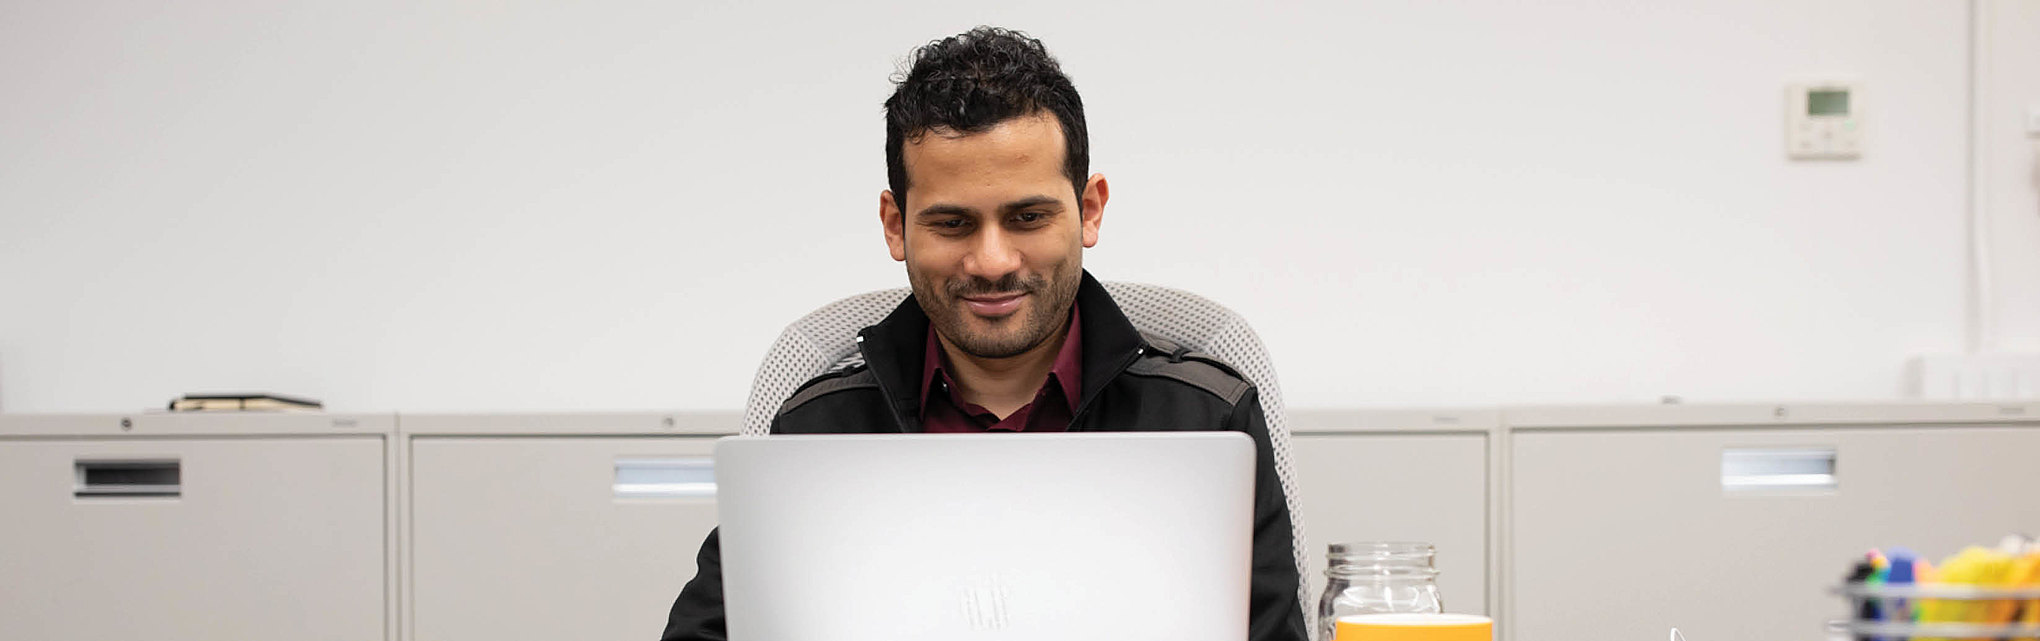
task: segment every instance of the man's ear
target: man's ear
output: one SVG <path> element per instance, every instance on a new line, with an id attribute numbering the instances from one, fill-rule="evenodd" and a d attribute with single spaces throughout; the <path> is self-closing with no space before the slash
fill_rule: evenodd
<path id="1" fill-rule="evenodd" d="M 1081 208 L 1082 247 L 1089 248 L 1097 244 L 1105 206 L 1109 198 L 1109 186 L 1103 174 L 1094 174 L 1087 180 L 1082 197 Z"/>
<path id="2" fill-rule="evenodd" d="M 885 238 L 892 258 L 896 261 L 904 261 L 906 256 L 903 212 L 890 190 L 883 190 L 880 195 L 879 213 Z"/>

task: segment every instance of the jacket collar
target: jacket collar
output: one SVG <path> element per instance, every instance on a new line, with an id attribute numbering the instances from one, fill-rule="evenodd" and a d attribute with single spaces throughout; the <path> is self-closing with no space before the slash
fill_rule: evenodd
<path id="1" fill-rule="evenodd" d="M 903 432 L 918 432 L 919 382 L 926 353 L 925 349 L 929 320 L 914 296 L 910 295 L 883 320 L 859 332 L 859 344 L 867 366 L 875 376 Z M 1080 414 L 1096 395 L 1135 359 L 1145 346 L 1144 340 L 1101 284 L 1086 270 L 1082 275 L 1076 301 L 1082 312 L 1079 316 L 1082 345 L 1082 394 L 1076 405 Z"/>

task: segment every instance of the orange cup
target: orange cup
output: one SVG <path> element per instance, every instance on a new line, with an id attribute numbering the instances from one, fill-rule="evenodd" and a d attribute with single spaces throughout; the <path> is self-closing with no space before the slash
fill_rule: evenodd
<path id="1" fill-rule="evenodd" d="M 1334 641 L 1492 641 L 1492 620 L 1485 616 L 1453 614 L 1365 614 L 1340 617 L 1336 622 Z"/>

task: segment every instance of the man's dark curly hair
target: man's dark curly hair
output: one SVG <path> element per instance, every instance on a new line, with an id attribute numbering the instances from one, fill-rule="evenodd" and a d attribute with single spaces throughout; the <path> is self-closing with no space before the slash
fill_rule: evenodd
<path id="1" fill-rule="evenodd" d="M 896 91 L 885 103 L 886 127 L 885 146 L 889 185 L 900 207 L 904 208 L 908 181 L 903 161 L 904 145 L 938 129 L 945 133 L 970 134 L 984 131 L 1004 121 L 1045 111 L 1053 114 L 1059 123 L 1065 143 L 1064 170 L 1081 201 L 1088 172 L 1088 135 L 1081 101 L 1073 84 L 1040 41 L 1020 32 L 982 25 L 967 32 L 918 47 L 908 58 L 908 71 L 895 77 Z"/>

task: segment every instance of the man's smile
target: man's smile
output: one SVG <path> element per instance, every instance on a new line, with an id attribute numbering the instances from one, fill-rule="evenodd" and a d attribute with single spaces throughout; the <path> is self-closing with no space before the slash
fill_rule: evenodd
<path id="1" fill-rule="evenodd" d="M 963 296 L 962 299 L 973 314 L 981 317 L 996 318 L 1008 316 L 1016 311 L 1027 294 L 1023 292 L 991 295 Z"/>

